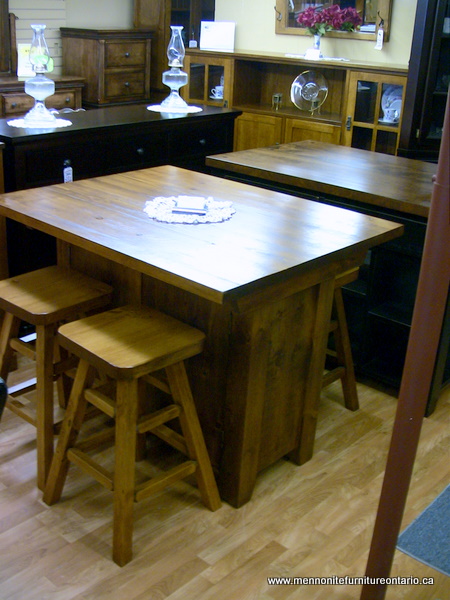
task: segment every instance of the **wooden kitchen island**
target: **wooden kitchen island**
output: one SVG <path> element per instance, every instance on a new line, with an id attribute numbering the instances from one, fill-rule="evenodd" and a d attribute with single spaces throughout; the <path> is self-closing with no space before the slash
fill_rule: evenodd
<path id="1" fill-rule="evenodd" d="M 81 270 L 114 285 L 114 303 L 140 302 L 151 305 L 203 330 L 208 338 L 203 354 L 187 362 L 194 395 L 222 498 L 238 508 L 250 499 L 258 472 L 287 454 L 300 464 L 312 456 L 335 277 L 361 264 L 369 248 L 400 236 L 404 227 L 392 222 L 171 166 L 163 166 L 63 184 L 9 193 L 0 196 L 0 215 L 55 236 L 58 244 L 58 262 Z M 225 222 L 204 224 L 170 224 L 151 220 L 143 210 L 146 200 L 159 196 L 181 195 L 208 196 L 233 202 L 236 213 Z"/>

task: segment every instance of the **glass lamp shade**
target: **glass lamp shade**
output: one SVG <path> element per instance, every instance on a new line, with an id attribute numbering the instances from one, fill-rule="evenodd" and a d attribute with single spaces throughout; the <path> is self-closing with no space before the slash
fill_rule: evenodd
<path id="1" fill-rule="evenodd" d="M 33 66 L 33 70 L 37 73 L 47 72 L 50 59 L 50 53 L 45 38 L 44 32 L 46 28 L 46 24 L 32 24 L 31 26 L 33 30 L 33 39 L 30 47 L 29 58 L 30 62 Z"/>
<path id="2" fill-rule="evenodd" d="M 181 33 L 183 26 L 171 26 L 172 34 L 167 50 L 168 63 L 171 70 L 163 72 L 162 79 L 163 84 L 170 88 L 171 92 L 167 98 L 161 102 L 161 106 L 169 112 L 172 110 L 182 111 L 188 108 L 187 103 L 183 100 L 179 94 L 179 90 L 182 86 L 186 85 L 188 81 L 188 74 L 182 70 L 185 50 Z"/>
<path id="3" fill-rule="evenodd" d="M 181 33 L 183 29 L 183 26 L 171 26 L 171 32 L 172 30 L 171 38 L 169 42 L 167 50 L 168 64 L 169 67 L 175 67 L 182 68 L 185 55 L 185 49 Z"/>
<path id="4" fill-rule="evenodd" d="M 29 59 L 35 72 L 35 76 L 25 82 L 25 92 L 35 99 L 35 105 L 24 117 L 25 124 L 36 127 L 40 126 L 47 127 L 55 123 L 56 118 L 45 106 L 45 99 L 55 93 L 55 82 L 44 75 L 51 60 L 50 55 L 44 34 L 46 25 L 42 24 L 32 24 L 33 34 L 33 38 L 30 48 Z"/>

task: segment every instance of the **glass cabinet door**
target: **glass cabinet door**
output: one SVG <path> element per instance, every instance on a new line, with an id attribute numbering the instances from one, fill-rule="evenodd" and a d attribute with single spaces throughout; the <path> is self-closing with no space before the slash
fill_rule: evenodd
<path id="1" fill-rule="evenodd" d="M 344 137 L 344 144 L 357 148 L 391 154 L 396 154 L 402 110 L 403 95 L 406 77 L 400 76 L 386 76 L 375 74 L 352 72 L 350 76 L 349 92 Z"/>
<path id="2" fill-rule="evenodd" d="M 231 99 L 231 64 L 229 60 L 225 59 L 204 57 L 199 55 L 186 53 L 184 64 L 184 69 L 188 74 L 189 79 L 186 87 L 181 89 L 182 97 L 189 102 L 195 102 L 217 106 L 229 106 Z"/>
<path id="3" fill-rule="evenodd" d="M 434 42 L 431 48 L 429 67 L 427 74 L 425 95 L 419 133 L 420 142 L 425 145 L 429 144 L 434 140 L 440 140 L 442 136 L 445 111 L 450 81 L 450 0 L 439 4 L 435 23 Z"/>

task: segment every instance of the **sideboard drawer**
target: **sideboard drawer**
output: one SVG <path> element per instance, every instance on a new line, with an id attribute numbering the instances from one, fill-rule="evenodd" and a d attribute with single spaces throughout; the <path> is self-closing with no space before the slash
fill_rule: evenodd
<path id="1" fill-rule="evenodd" d="M 105 45 L 105 67 L 108 68 L 114 67 L 145 66 L 146 60 L 146 42 L 137 42 L 125 41 L 123 42 L 107 42 Z"/>
<path id="2" fill-rule="evenodd" d="M 16 93 L 12 94 L 1 94 L 3 110 L 5 117 L 12 115 L 22 114 L 27 112 L 34 104 L 34 99 L 28 95 L 24 93 Z"/>
<path id="3" fill-rule="evenodd" d="M 118 139 L 113 135 L 105 133 L 92 133 L 88 138 L 81 136 L 73 136 L 68 142 L 62 138 L 44 146 L 38 142 L 30 144 L 18 153 L 17 158 L 21 165 L 20 170 L 27 183 L 26 187 L 33 187 L 63 181 L 63 171 L 65 162 L 69 161 L 73 170 L 74 179 L 92 177 L 168 163 L 167 142 L 167 132 L 161 131 L 138 135 L 123 135 Z"/>
<path id="4" fill-rule="evenodd" d="M 24 92 L 22 93 L 18 93 L 8 93 L 0 94 L 1 102 L 3 108 L 2 113 L 6 117 L 24 114 L 34 106 L 34 99 Z M 47 108 L 52 108 L 56 109 L 69 108 L 75 109 L 80 107 L 74 90 L 69 90 L 65 91 L 61 90 L 46 99 L 45 103 Z"/>
<path id="5" fill-rule="evenodd" d="M 181 126 L 178 130 L 172 132 L 170 138 L 170 154 L 174 159 L 182 158 L 186 156 L 205 155 L 223 152 L 221 149 L 228 146 L 228 133 L 225 127 L 216 126 L 214 127 L 203 126 L 201 127 L 191 127 L 188 135 Z"/>
<path id="6" fill-rule="evenodd" d="M 105 76 L 105 97 L 107 101 L 109 100 L 121 98 L 133 99 L 137 100 L 140 99 L 145 100 L 145 76 L 143 70 L 128 70 L 115 73 L 107 73 Z"/>

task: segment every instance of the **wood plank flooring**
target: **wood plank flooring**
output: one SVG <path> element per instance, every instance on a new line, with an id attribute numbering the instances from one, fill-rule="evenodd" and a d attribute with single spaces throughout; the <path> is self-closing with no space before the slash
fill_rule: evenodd
<path id="1" fill-rule="evenodd" d="M 196 490 L 184 482 L 135 506 L 134 560 L 122 569 L 111 561 L 111 537 L 112 503 L 110 494 L 72 465 L 61 502 L 50 508 L 43 503 L 35 484 L 35 445 L 33 428 L 6 410 L 0 425 L 0 600 L 358 600 L 361 586 L 315 585 L 268 585 L 268 577 L 301 577 L 364 576 L 365 569 L 397 400 L 386 391 L 358 384 L 361 409 L 353 414 L 342 406 L 340 387 L 337 382 L 323 392 L 315 452 L 312 460 L 300 468 L 283 459 L 260 474 L 252 501 L 237 511 L 225 503 L 219 511 L 211 513 L 201 504 Z M 450 482 L 450 389 L 446 389 L 439 401 L 435 413 L 424 422 L 418 455 L 402 528 L 412 521 Z M 397 551 L 391 576 L 414 577 L 434 577 L 434 586 L 391 585 L 386 596 L 387 600 L 443 600 L 450 597 L 450 579 Z"/>

